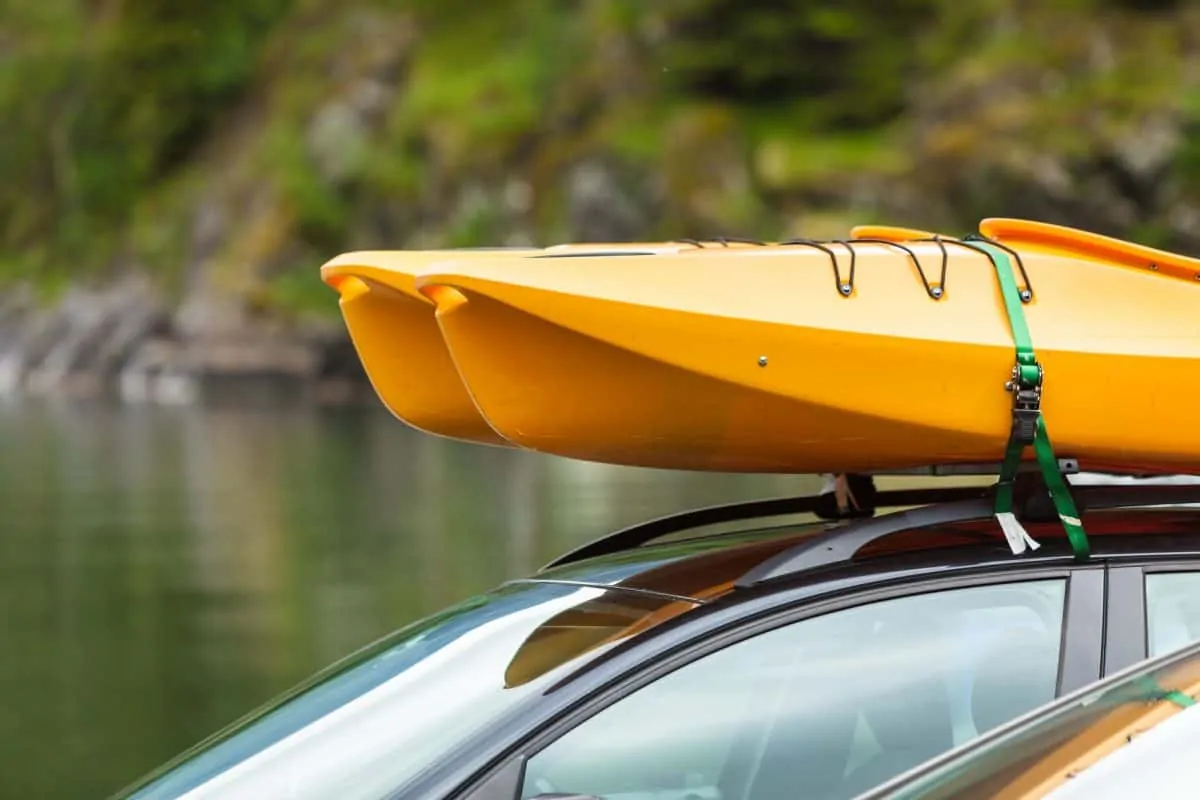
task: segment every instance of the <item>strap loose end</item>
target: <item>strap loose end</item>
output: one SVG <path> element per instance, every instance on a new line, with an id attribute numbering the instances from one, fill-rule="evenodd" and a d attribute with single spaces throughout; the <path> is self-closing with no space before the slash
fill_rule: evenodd
<path id="1" fill-rule="evenodd" d="M 996 517 L 1013 554 L 1018 556 L 1028 550 L 1036 550 L 1040 548 L 1040 544 L 1031 537 L 1012 512 L 996 512 Z"/>

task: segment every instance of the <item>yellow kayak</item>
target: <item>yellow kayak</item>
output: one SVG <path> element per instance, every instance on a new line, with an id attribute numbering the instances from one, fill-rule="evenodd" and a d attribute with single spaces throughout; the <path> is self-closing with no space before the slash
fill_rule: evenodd
<path id="1" fill-rule="evenodd" d="M 509 258 L 541 256 L 562 257 L 594 252 L 617 253 L 670 253 L 713 246 L 720 249 L 747 247 L 748 243 L 718 240 L 713 242 L 679 242 L 557 245 L 546 248 L 516 248 L 415 251 L 364 251 L 341 254 L 321 267 L 322 280 L 339 292 L 341 312 L 370 382 L 383 403 L 396 417 L 413 427 L 432 434 L 479 443 L 507 445 L 480 414 L 458 374 L 434 318 L 434 305 L 413 286 L 415 273 L 439 261 L 493 259 L 500 253 Z"/>
<path id="2" fill-rule="evenodd" d="M 993 266 L 986 255 L 962 243 L 901 229 L 862 228 L 850 242 L 686 249 L 646 256 L 583 255 L 567 260 L 496 254 L 431 258 L 416 274 L 413 286 L 436 306 L 437 325 L 468 395 L 492 432 L 518 446 L 577 459 L 666 468 L 766 472 L 864 471 L 1001 460 L 1009 437 L 1012 396 L 1003 388 L 1014 363 L 1013 338 Z M 1058 455 L 1080 459 L 1082 469 L 1189 471 L 1200 465 L 1200 430 L 1191 407 L 1200 355 L 1200 261 L 1074 230 L 1017 220 L 985 220 L 979 230 L 1018 255 L 1033 296 L 1023 309 L 1046 377 L 1043 409 Z M 397 332 L 381 348 L 400 355 L 412 345 Z M 359 346 L 364 362 L 381 352 Z"/>

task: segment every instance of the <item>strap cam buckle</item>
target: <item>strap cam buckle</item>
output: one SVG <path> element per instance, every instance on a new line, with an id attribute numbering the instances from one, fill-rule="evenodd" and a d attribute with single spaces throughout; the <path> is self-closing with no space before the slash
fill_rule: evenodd
<path id="1" fill-rule="evenodd" d="M 1013 393 L 1013 402 L 1011 440 L 1025 446 L 1032 445 L 1036 438 L 1037 428 L 1041 413 L 1040 405 L 1044 372 L 1039 362 L 1032 361 L 1014 365 L 1011 378 L 1005 385 L 1006 390 Z"/>

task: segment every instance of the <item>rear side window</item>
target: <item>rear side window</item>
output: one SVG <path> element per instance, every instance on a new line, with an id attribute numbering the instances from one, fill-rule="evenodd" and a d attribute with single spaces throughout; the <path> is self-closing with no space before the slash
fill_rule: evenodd
<path id="1" fill-rule="evenodd" d="M 1148 573 L 1145 578 L 1147 633 L 1147 644 L 1148 656 L 1152 658 L 1180 648 L 1200 639 L 1200 572 L 1172 572 L 1168 573 Z"/>
<path id="2" fill-rule="evenodd" d="M 765 800 L 784 797 L 849 798 L 1055 697 L 1066 582 L 1056 579 L 950 590 L 879 601 L 796 622 L 742 641 L 683 666 L 589 718 L 535 755 L 527 764 L 522 799 L 559 792 L 636 800 L 662 798 Z"/>

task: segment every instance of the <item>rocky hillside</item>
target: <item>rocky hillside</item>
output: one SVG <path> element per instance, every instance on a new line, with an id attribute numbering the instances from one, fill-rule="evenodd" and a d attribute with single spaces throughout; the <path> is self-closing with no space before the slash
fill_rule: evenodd
<path id="1" fill-rule="evenodd" d="M 1030 216 L 1200 252 L 1199 9 L 1186 2 L 960 0 L 569 0 L 262 0 L 183 4 L 162 0 L 8 0 L 0 8 L 0 115 L 6 126 L 0 164 L 0 389 L 55 390 L 120 385 L 128 396 L 190 397 L 198 375 L 283 374 L 306 380 L 357 375 L 330 293 L 317 280 L 316 266 L 341 250 L 693 236 L 836 236 L 860 220 L 967 231 L 984 215 Z"/>

